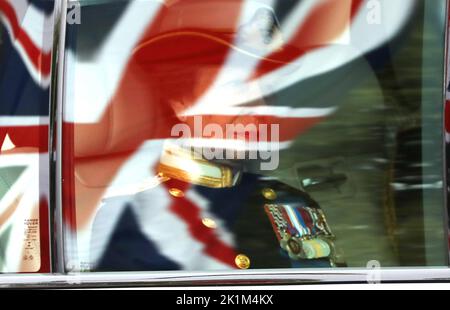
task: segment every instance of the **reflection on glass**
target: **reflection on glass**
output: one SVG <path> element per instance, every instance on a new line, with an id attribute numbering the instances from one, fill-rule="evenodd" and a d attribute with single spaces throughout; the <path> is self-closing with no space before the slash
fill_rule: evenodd
<path id="1" fill-rule="evenodd" d="M 0 5 L 0 273 L 35 272 L 50 272 L 50 266 L 48 212 L 48 137 L 49 94 L 53 20 L 53 1 L 29 1 L 1 0 Z"/>
<path id="2" fill-rule="evenodd" d="M 68 269 L 86 271 L 143 270 L 215 270 L 273 268 L 365 267 L 369 261 L 377 261 L 381 266 L 446 265 L 443 223 L 442 176 L 438 173 L 442 163 L 442 151 L 436 147 L 432 160 L 426 153 L 427 145 L 440 145 L 442 112 L 425 107 L 442 105 L 443 47 L 443 25 L 433 17 L 441 14 L 444 1 L 377 1 L 371 7 L 358 0 L 290 1 L 191 0 L 157 1 L 82 1 L 81 24 L 68 25 L 64 108 L 62 181 L 66 265 Z M 435 60 L 423 66 L 430 57 Z"/>

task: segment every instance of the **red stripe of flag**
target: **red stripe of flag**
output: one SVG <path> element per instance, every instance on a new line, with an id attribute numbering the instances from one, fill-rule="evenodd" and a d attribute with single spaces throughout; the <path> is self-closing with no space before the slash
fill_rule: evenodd
<path id="1" fill-rule="evenodd" d="M 363 3 L 363 0 L 323 0 L 318 6 L 314 8 L 305 21 L 292 38 L 291 40 L 284 44 L 280 50 L 275 52 L 268 56 L 268 58 L 280 61 L 282 63 L 272 62 L 263 62 L 258 66 L 250 79 L 254 80 L 262 76 L 280 68 L 306 54 L 314 50 L 329 44 L 346 30 L 351 23 Z M 347 14 L 350 7 L 350 20 Z"/>
<path id="2" fill-rule="evenodd" d="M 35 148 L 38 148 L 39 152 L 48 152 L 48 125 L 34 125 L 32 126 L 0 126 L 0 144 L 1 146 L 7 133 L 11 141 L 17 149 L 16 151 L 23 152 L 36 152 Z M 28 148 L 33 148 L 34 150 Z"/>
<path id="3" fill-rule="evenodd" d="M 219 239 L 212 229 L 208 228 L 202 223 L 201 212 L 199 208 L 188 199 L 185 197 L 172 197 L 172 202 L 169 208 L 172 212 L 178 216 L 181 220 L 185 222 L 192 237 L 203 244 L 204 246 L 203 252 L 223 263 L 231 267 L 236 268 L 234 261 L 236 256 L 236 253 L 233 248 L 229 246 Z M 189 189 L 190 185 L 186 183 L 175 180 L 171 180 L 162 184 L 168 189 L 176 188 L 185 192 Z"/>
<path id="4" fill-rule="evenodd" d="M 0 12 L 4 14 L 11 27 L 12 34 L 13 38 L 12 41 L 15 40 L 19 42 L 25 51 L 29 59 L 35 68 L 41 75 L 45 76 L 49 76 L 50 72 L 51 64 L 51 52 L 44 53 L 41 49 L 37 47 L 24 29 L 20 25 L 16 14 L 13 7 L 6 1 L 0 1 Z"/>

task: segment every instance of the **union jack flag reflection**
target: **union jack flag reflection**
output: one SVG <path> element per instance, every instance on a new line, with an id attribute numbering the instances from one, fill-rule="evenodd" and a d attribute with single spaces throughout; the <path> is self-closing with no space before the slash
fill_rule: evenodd
<path id="1" fill-rule="evenodd" d="M 181 137 L 171 134 L 175 125 L 182 124 L 195 131 L 195 119 L 201 117 L 203 130 L 211 124 L 216 130 L 181 139 L 184 147 L 190 146 L 247 152 L 262 145 L 248 140 L 245 134 L 236 139 L 211 133 L 225 132 L 228 124 L 255 125 L 279 125 L 279 135 L 272 142 L 270 134 L 265 143 L 272 150 L 286 150 L 298 136 L 333 113 L 338 108 L 333 98 L 347 91 L 350 86 L 335 86 L 342 77 L 329 74 L 387 43 L 400 31 L 412 12 L 414 1 L 382 1 L 382 12 L 396 12 L 395 16 L 385 14 L 382 28 L 368 22 L 368 8 L 363 0 L 246 1 L 242 0 L 169 0 L 165 1 L 116 1 L 82 6 L 80 24 L 69 25 L 67 30 L 66 79 L 63 137 L 63 201 L 65 221 L 66 263 L 71 270 L 224 270 L 238 268 L 236 256 L 249 251 L 236 241 L 239 233 L 250 233 L 253 225 L 267 225 L 270 232 L 270 221 L 247 225 L 247 230 L 235 231 L 242 209 L 264 176 L 270 177 L 270 172 L 264 173 L 250 159 L 230 160 L 225 157 L 210 161 L 211 165 L 219 168 L 215 178 L 205 172 L 211 167 L 188 169 L 193 161 L 177 165 L 174 161 L 166 160 L 165 170 L 160 168 L 169 144 L 175 143 Z M 278 249 L 267 241 L 267 254 L 261 265 L 267 268 L 290 266 L 281 258 L 268 259 L 269 255 L 278 256 Z M 320 83 L 309 82 L 319 76 Z M 221 168 L 231 166 L 229 174 Z M 225 175 L 230 176 L 228 183 L 224 181 Z M 232 179 L 240 173 L 241 180 Z"/>
<path id="2" fill-rule="evenodd" d="M 203 166 L 201 171 L 170 161 L 161 169 L 168 146 L 180 142 L 172 133 L 174 126 L 182 124 L 195 133 L 195 119 L 201 116 L 203 130 L 210 125 L 215 131 L 201 130 L 199 135 L 182 139 L 183 146 L 249 152 L 256 149 L 287 150 L 300 135 L 334 113 L 338 107 L 335 99 L 347 91 L 357 79 L 333 73 L 388 43 L 399 33 L 411 15 L 416 1 L 379 1 L 383 16 L 382 26 L 372 24 L 367 17 L 371 12 L 364 0 L 166 0 L 139 1 L 81 1 L 81 23 L 67 26 L 62 158 L 65 265 L 72 270 L 222 270 L 241 268 L 235 258 L 253 251 L 238 242 L 240 234 L 250 234 L 256 225 L 267 226 L 274 240 L 269 221 L 239 225 L 242 210 L 260 184 L 275 174 L 259 170 L 259 160 L 216 158 Z M 42 43 L 40 58 L 23 37 L 23 31 L 10 31 L 8 39 L 15 43 L 9 48 L 16 53 L 34 88 L 44 92 L 42 102 L 48 99 L 49 43 Z M 19 121 L 21 115 L 47 117 L 48 105 L 39 109 L 37 93 L 19 102 L 33 87 L 17 82 L 22 88 L 5 114 Z M 270 268 L 290 266 L 289 259 L 279 255 L 273 242 L 261 234 L 253 242 L 265 251 L 258 258 L 250 256 L 251 266 Z M 247 126 L 278 125 L 278 136 L 268 135 L 262 144 L 247 140 L 249 135 L 237 133 L 238 138 L 216 135 L 231 124 Z M 7 25 L 20 25 L 8 19 L 10 8 L 17 10 L 17 3 L 32 5 L 40 1 L 1 0 L 2 21 Z M 32 16 L 46 26 L 48 13 L 40 4 L 39 9 L 19 20 Z M 23 137 L 24 145 L 37 147 L 35 138 L 28 134 Z M 45 27 L 29 29 L 29 36 L 44 32 Z M 10 141 L 18 148 L 18 135 L 8 133 Z M 20 114 L 18 107 L 30 105 L 27 114 Z M 9 89 L 0 91 L 0 96 L 13 93 Z M 213 176 L 211 171 L 215 166 L 219 172 Z M 29 24 L 23 21 L 21 30 Z"/>
<path id="3" fill-rule="evenodd" d="M 53 21 L 53 2 L 34 0 L 0 0 L 0 178 L 1 182 L 0 197 L 0 272 L 49 272 L 50 260 L 48 240 L 48 137 L 49 93 Z"/>

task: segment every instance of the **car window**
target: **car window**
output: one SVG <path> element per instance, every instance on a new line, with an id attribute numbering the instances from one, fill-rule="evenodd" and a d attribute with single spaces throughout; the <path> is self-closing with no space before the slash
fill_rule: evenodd
<path id="1" fill-rule="evenodd" d="M 48 154 L 49 96 L 51 55 L 53 24 L 53 2 L 37 0 L 32 3 L 25 1 L 0 1 L 0 8 L 0 273 L 35 272 L 49 272 L 50 268 L 48 202 L 49 193 Z"/>
<path id="2" fill-rule="evenodd" d="M 62 136 L 62 205 L 64 216 L 65 265 L 69 271 L 139 271 L 182 270 L 199 271 L 245 269 L 440 266 L 447 265 L 447 230 L 445 224 L 442 135 L 444 67 L 444 1 L 265 1 L 212 0 L 208 1 L 81 1 L 81 7 L 69 8 L 69 17 L 79 13 L 79 22 L 67 24 Z"/>

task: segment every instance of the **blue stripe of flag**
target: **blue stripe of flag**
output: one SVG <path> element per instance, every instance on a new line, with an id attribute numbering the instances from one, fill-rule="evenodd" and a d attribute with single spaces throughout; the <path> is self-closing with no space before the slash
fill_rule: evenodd
<path id="1" fill-rule="evenodd" d="M 28 0 L 28 3 L 33 6 L 44 12 L 47 15 L 51 14 L 53 12 L 55 1 L 53 0 Z"/>
<path id="2" fill-rule="evenodd" d="M 9 35 L 6 34 L 6 29 L 0 24 L 0 33 L 1 37 L 0 50 L 0 116 L 48 116 L 49 112 L 49 89 L 43 89 L 34 81 L 17 50 L 12 45 Z"/>

